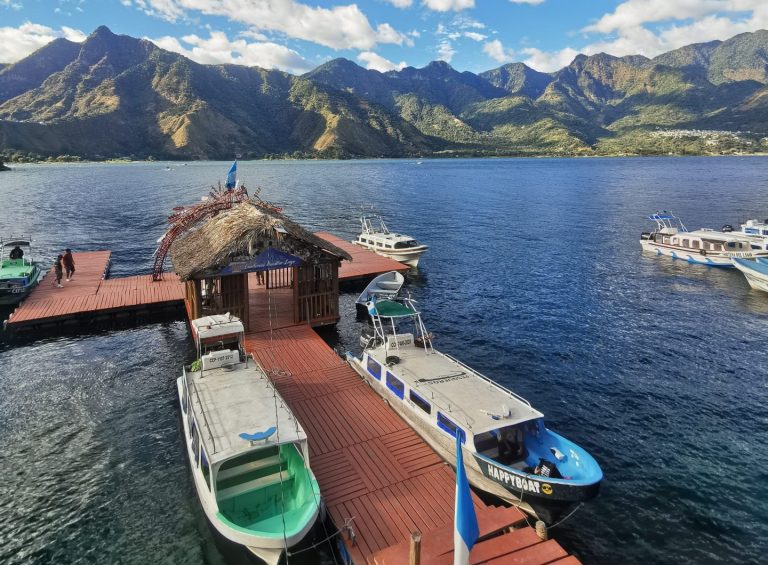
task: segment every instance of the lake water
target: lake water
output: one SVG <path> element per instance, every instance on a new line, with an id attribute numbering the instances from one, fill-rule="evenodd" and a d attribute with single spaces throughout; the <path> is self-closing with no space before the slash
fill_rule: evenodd
<path id="1" fill-rule="evenodd" d="M 642 255 L 637 236 L 651 227 L 644 215 L 661 208 L 675 211 L 692 228 L 737 224 L 748 217 L 768 218 L 768 158 L 542 159 L 315 162 L 240 162 L 240 178 L 305 226 L 352 238 L 361 209 L 374 205 L 393 227 L 430 245 L 417 274 L 408 276 L 407 288 L 419 302 L 438 346 L 522 395 L 545 413 L 550 427 L 586 447 L 600 463 L 606 475 L 601 494 L 551 534 L 586 563 L 760 563 L 768 550 L 768 347 L 768 294 L 750 290 L 742 274 Z M 183 320 L 116 331 L 0 345 L 0 563 L 221 563 L 239 560 L 214 540 L 195 498 L 181 441 L 174 383 L 182 363 L 193 359 L 191 342 Z M 48 265 L 62 248 L 113 250 L 113 277 L 148 272 L 155 243 L 173 206 L 194 202 L 225 175 L 230 163 L 144 164 L 26 165 L 0 175 L 0 234 L 22 231 L 34 234 L 38 256 Z M 339 351 L 355 348 L 360 327 L 354 316 L 354 291 L 341 295 L 343 318 L 337 328 L 323 333 Z M 327 555 L 303 561 L 332 562 Z"/>

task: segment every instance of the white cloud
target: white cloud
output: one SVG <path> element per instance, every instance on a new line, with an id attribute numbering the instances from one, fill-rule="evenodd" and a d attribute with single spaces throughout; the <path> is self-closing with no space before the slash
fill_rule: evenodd
<path id="1" fill-rule="evenodd" d="M 413 0 L 385 0 L 394 6 L 401 9 L 410 7 L 413 3 Z"/>
<path id="2" fill-rule="evenodd" d="M 501 41 L 499 40 L 492 40 L 492 41 L 485 43 L 483 47 L 483 52 L 496 61 L 500 63 L 507 63 L 512 61 L 514 57 L 514 52 L 510 49 L 505 49 Z"/>
<path id="3" fill-rule="evenodd" d="M 306 72 L 315 66 L 295 51 L 284 46 L 269 42 L 260 42 L 250 43 L 243 39 L 229 40 L 224 32 L 212 31 L 207 39 L 193 34 L 184 36 L 180 40 L 171 36 L 167 36 L 150 40 L 161 48 L 181 54 L 197 62 L 204 64 L 235 64 L 273 69 L 278 69 L 299 74 Z"/>
<path id="4" fill-rule="evenodd" d="M 0 7 L 5 7 L 17 11 L 21 10 L 23 8 L 23 4 L 20 2 L 12 0 L 0 0 Z"/>
<path id="5" fill-rule="evenodd" d="M 446 61 L 446 63 L 450 63 L 452 59 L 456 52 L 452 45 L 450 41 L 444 40 L 438 45 L 437 52 L 437 56 L 438 60 Z"/>
<path id="6" fill-rule="evenodd" d="M 27 21 L 17 28 L 9 27 L 0 27 L 0 62 L 13 63 L 23 58 L 57 38 L 64 37 L 72 41 L 80 42 L 86 37 L 83 32 L 69 27 L 63 27 L 58 30 L 42 25 Z"/>
<path id="7" fill-rule="evenodd" d="M 423 0 L 423 5 L 431 10 L 440 12 L 455 11 L 459 11 L 471 8 L 473 8 L 475 4 L 475 0 Z"/>
<path id="8" fill-rule="evenodd" d="M 482 41 L 488 37 L 486 35 L 475 32 L 465 32 L 462 34 L 466 37 L 478 42 Z"/>
<path id="9" fill-rule="evenodd" d="M 407 66 L 406 61 L 401 61 L 400 63 L 396 64 L 381 56 L 371 51 L 366 51 L 358 54 L 357 59 L 365 64 L 367 69 L 378 70 L 376 71 L 385 72 L 393 70 L 401 70 Z"/>
<path id="10" fill-rule="evenodd" d="M 318 6 L 314 7 L 292 0 L 133 0 L 133 4 L 147 13 L 172 21 L 182 20 L 188 17 L 188 12 L 198 12 L 204 15 L 223 17 L 250 27 L 254 31 L 276 31 L 293 38 L 309 41 L 334 49 L 355 49 L 368 50 L 380 43 L 403 44 L 407 39 L 387 23 L 380 24 L 374 29 L 363 12 L 354 4 L 344 5 L 327 8 Z"/>
<path id="11" fill-rule="evenodd" d="M 528 58 L 521 61 L 530 67 L 542 72 L 550 72 L 558 70 L 570 64 L 580 52 L 569 47 L 558 51 L 552 52 L 547 52 L 534 48 L 524 48 L 520 52 Z"/>
<path id="12" fill-rule="evenodd" d="M 510 2 L 517 4 L 523 4 L 536 5 L 540 4 L 544 2 L 544 0 L 510 0 Z"/>

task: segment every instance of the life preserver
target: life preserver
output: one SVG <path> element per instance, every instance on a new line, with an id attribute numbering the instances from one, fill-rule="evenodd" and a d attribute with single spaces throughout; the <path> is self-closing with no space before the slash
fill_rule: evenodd
<path id="1" fill-rule="evenodd" d="M 707 251 L 705 249 L 701 249 L 700 251 L 700 255 L 705 256 L 707 255 Z"/>

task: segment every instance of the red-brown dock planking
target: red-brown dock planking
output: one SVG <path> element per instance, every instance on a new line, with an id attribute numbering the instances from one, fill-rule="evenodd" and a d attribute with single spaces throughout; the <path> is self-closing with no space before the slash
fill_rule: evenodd
<path id="1" fill-rule="evenodd" d="M 332 520 L 340 528 L 350 523 L 355 535 L 353 540 L 346 534 L 341 537 L 355 565 L 397 565 L 408 563 L 408 543 L 412 532 L 423 532 L 423 563 L 452 563 L 455 473 L 354 371 L 319 335 L 307 325 L 292 325 L 288 316 L 273 316 L 271 330 L 266 320 L 245 336 L 245 348 L 265 369 L 307 432 L 310 449 L 310 461 Z M 579 561 L 571 557 L 554 541 L 543 542 L 527 524 L 519 509 L 489 506 L 473 495 L 482 537 L 490 537 L 473 548 L 471 563 L 501 563 L 570 565 Z M 259 302 L 267 301 L 272 312 L 280 312 L 290 305 L 291 296 L 283 291 L 262 289 Z M 256 307 L 251 307 L 251 322 L 255 321 Z M 267 314 L 267 307 L 259 306 L 261 315 Z"/>
<path id="2" fill-rule="evenodd" d="M 410 267 L 394 260 L 382 256 L 327 232 L 317 232 L 315 235 L 344 250 L 352 256 L 353 262 L 342 262 L 339 272 L 339 282 L 352 281 L 367 278 L 390 271 L 407 272 Z"/>
<path id="3" fill-rule="evenodd" d="M 44 276 L 40 283 L 11 315 L 5 325 L 11 331 L 32 329 L 74 321 L 82 321 L 144 311 L 148 312 L 181 307 L 184 297 L 183 286 L 176 275 L 167 273 L 163 281 L 152 282 L 151 274 L 110 279 L 105 278 L 109 270 L 111 251 L 93 251 L 74 253 L 76 271 L 71 281 L 62 280 L 63 289 L 55 286 L 55 276 L 52 269 Z"/>

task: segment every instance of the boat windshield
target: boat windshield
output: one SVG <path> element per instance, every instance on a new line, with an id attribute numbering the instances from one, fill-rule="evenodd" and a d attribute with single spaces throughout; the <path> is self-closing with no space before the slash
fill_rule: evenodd
<path id="1" fill-rule="evenodd" d="M 404 249 L 416 247 L 419 245 L 417 241 L 413 240 L 410 240 L 406 241 L 397 242 L 394 244 L 394 248 L 397 249 Z"/>

